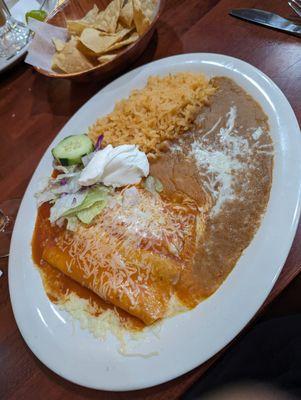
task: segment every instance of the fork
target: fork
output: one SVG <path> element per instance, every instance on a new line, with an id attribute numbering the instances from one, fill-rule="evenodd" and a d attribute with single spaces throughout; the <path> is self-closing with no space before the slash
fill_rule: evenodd
<path id="1" fill-rule="evenodd" d="M 299 17 L 301 17 L 301 0 L 290 0 L 292 1 L 288 1 L 288 5 L 292 8 Z"/>

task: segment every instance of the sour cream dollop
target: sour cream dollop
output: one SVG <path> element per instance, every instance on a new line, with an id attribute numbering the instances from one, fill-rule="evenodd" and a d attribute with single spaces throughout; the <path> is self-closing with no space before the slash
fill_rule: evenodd
<path id="1" fill-rule="evenodd" d="M 114 148 L 112 145 L 108 145 L 103 149 L 96 152 L 84 169 L 83 169 L 79 178 L 79 184 L 82 186 L 89 186 L 98 183 L 102 183 L 107 186 L 120 187 L 131 184 L 135 184 L 139 183 L 142 177 L 147 177 L 149 173 L 149 163 L 146 154 L 138 149 L 137 145 L 121 145 Z"/>

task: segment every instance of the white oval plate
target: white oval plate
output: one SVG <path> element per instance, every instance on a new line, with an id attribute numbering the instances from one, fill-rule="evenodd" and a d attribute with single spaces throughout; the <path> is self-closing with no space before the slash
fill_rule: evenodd
<path id="1" fill-rule="evenodd" d="M 108 390 L 129 390 L 145 388 L 165 382 L 189 371 L 207 360 L 231 341 L 244 327 L 264 302 L 279 275 L 290 249 L 295 233 L 300 213 L 301 151 L 301 136 L 296 118 L 287 100 L 278 87 L 259 70 L 240 60 L 217 54 L 196 53 L 176 56 L 154 62 L 130 72 L 108 85 L 86 103 L 69 121 L 61 131 L 46 152 L 36 170 L 24 196 L 17 218 L 12 239 L 9 264 L 9 285 L 14 314 L 19 328 L 27 344 L 38 358 L 51 369 L 68 380 L 87 387 Z M 208 76 L 226 76 L 232 78 L 259 102 L 268 116 L 276 151 L 273 183 L 268 207 L 258 232 L 229 276 L 216 293 L 193 310 L 164 321 L 158 338 L 152 333 L 148 333 L 145 339 L 134 345 L 133 351 L 145 353 L 158 351 L 159 355 L 146 359 L 139 357 L 126 357 L 119 354 L 117 340 L 110 335 L 104 342 L 95 339 L 88 331 L 82 330 L 75 322 L 75 332 L 72 320 L 67 313 L 61 311 L 49 301 L 44 291 L 39 274 L 32 261 L 30 244 L 36 216 L 36 203 L 34 197 L 40 178 L 51 174 L 51 148 L 67 135 L 85 132 L 95 120 L 113 109 L 115 101 L 128 96 L 132 89 L 143 87 L 149 75 L 162 75 L 179 71 L 202 71 Z"/>

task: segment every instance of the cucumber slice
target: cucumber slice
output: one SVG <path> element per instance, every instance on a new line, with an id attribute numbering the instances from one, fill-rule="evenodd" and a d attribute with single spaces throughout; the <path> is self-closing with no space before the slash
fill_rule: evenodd
<path id="1" fill-rule="evenodd" d="M 92 142 L 86 134 L 82 134 L 80 135 L 72 135 L 62 140 L 56 147 L 52 149 L 52 153 L 53 157 L 63 165 L 68 166 L 82 163 L 81 162 L 81 158 L 86 155 L 90 153 L 95 149 Z"/>

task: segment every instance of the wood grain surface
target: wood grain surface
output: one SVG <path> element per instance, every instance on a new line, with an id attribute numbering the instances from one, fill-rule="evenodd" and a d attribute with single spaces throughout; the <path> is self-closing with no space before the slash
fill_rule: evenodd
<path id="1" fill-rule="evenodd" d="M 167 0 L 165 9 L 157 26 L 157 30 L 149 46 L 133 67 L 139 66 L 156 59 L 171 55 L 192 52 L 214 52 L 238 57 L 254 65 L 270 76 L 283 91 L 293 107 L 300 123 L 301 119 L 301 39 L 276 31 L 245 22 L 229 16 L 228 12 L 231 8 L 248 7 L 264 8 L 287 17 L 294 17 L 285 0 L 262 1 L 248 0 Z M 44 77 L 23 63 L 0 75 L 0 135 L 1 139 L 0 152 L 0 200 L 22 196 L 41 157 L 55 136 L 66 122 L 85 102 L 108 82 L 93 82 L 82 84 L 65 80 L 57 80 Z M 213 362 L 218 362 L 219 355 L 193 371 L 175 380 L 153 388 L 136 392 L 118 393 L 102 392 L 86 389 L 70 383 L 59 377 L 40 363 L 25 344 L 18 330 L 13 316 L 9 298 L 7 276 L 7 260 L 0 260 L 0 269 L 4 271 L 4 276 L 0 280 L 0 400 L 8 400 L 49 399 L 54 400 L 103 399 L 107 400 L 128 399 L 177 399 L 195 381 L 204 373 Z M 300 272 L 301 260 L 301 227 L 299 226 L 295 240 L 284 268 L 269 297 L 260 312 L 264 313 L 268 305 L 294 278 Z M 300 284 L 295 290 L 300 290 Z"/>

